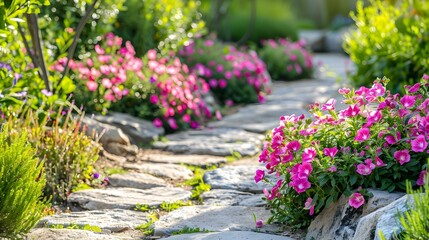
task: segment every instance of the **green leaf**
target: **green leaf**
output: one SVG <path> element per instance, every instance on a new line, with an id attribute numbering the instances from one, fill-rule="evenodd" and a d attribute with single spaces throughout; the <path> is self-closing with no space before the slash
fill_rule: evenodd
<path id="1" fill-rule="evenodd" d="M 358 178 L 358 176 L 356 175 L 352 175 L 350 178 L 350 184 L 353 185 L 355 184 Z"/>

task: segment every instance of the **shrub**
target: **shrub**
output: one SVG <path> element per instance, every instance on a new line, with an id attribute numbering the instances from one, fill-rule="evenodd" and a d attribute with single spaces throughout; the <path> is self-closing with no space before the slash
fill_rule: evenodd
<path id="1" fill-rule="evenodd" d="M 385 89 L 388 79 L 376 80 L 371 88 L 362 87 L 357 90 L 343 88 L 338 91 L 344 96 L 345 109 L 336 112 L 334 99 L 330 99 L 326 104 L 315 104 L 310 106 L 314 119 L 307 119 L 303 116 L 284 116 L 280 118 L 280 126 L 274 129 L 267 137 L 267 141 L 258 161 L 266 164 L 266 170 L 258 170 L 255 177 L 256 183 L 264 179 L 275 186 L 270 190 L 264 189 L 264 193 L 273 213 L 271 220 L 286 222 L 299 228 L 309 224 L 311 217 L 336 200 L 343 194 L 350 197 L 349 204 L 356 208 L 364 204 L 367 194 L 365 189 L 370 187 L 390 191 L 405 191 L 407 179 L 413 186 L 421 184 L 418 178 L 426 163 L 429 126 L 429 81 L 429 76 L 425 75 L 420 83 L 405 88 L 406 95 L 401 96 L 397 94 L 393 95 Z M 274 175 L 268 179 L 266 175 Z"/>
<path id="2" fill-rule="evenodd" d="M 197 128 L 211 118 L 214 111 L 215 110 L 206 104 L 203 94 L 209 91 L 209 88 L 203 79 L 199 79 L 195 74 L 191 73 L 186 65 L 182 64 L 180 60 L 173 55 L 170 57 L 162 57 L 154 50 L 150 50 L 144 58 L 143 74 L 146 78 L 134 78 L 127 81 L 124 85 L 130 89 L 130 94 L 126 96 L 119 102 L 115 103 L 112 109 L 118 111 L 125 112 L 146 119 L 153 120 L 155 126 L 159 127 L 163 126 L 168 131 L 174 131 L 180 129 L 193 128 Z"/>
<path id="3" fill-rule="evenodd" d="M 10 126 L 2 125 L 0 132 L 0 227 L 0 237 L 13 238 L 21 237 L 31 229 L 39 220 L 43 215 L 43 210 L 48 207 L 47 201 L 41 198 L 45 184 L 45 178 L 42 172 L 43 162 L 40 162 L 35 156 L 35 149 L 30 146 L 27 142 L 27 134 L 14 131 Z"/>
<path id="4" fill-rule="evenodd" d="M 357 68 L 352 78 L 353 83 L 357 86 L 365 85 L 369 86 L 375 77 L 389 76 L 393 81 L 389 88 L 395 92 L 399 92 L 404 84 L 412 84 L 418 82 L 419 77 L 428 70 L 429 62 L 426 54 L 429 50 L 429 45 L 425 43 L 429 40 L 427 33 L 429 29 L 429 2 L 425 1 L 390 1 L 398 3 L 389 3 L 388 1 L 370 0 L 371 5 L 364 7 L 363 1 L 359 1 L 357 5 L 357 14 L 351 14 L 358 28 L 345 37 L 344 46 L 346 52 L 350 54 L 351 60 L 355 63 Z"/>
<path id="5" fill-rule="evenodd" d="M 98 145 L 92 141 L 90 137 L 86 136 L 84 132 L 80 131 L 83 114 L 79 114 L 80 111 L 73 105 L 66 109 L 60 107 L 57 113 L 51 110 L 45 111 L 41 109 L 35 110 L 25 107 L 20 110 L 13 112 L 8 112 L 7 123 L 17 132 L 28 132 L 29 141 L 36 150 L 36 156 L 40 159 L 44 161 L 44 172 L 46 179 L 45 196 L 52 196 L 53 203 L 65 201 L 74 188 L 81 183 L 90 182 L 93 169 L 93 165 L 98 158 L 98 154 L 100 149 Z M 78 115 L 74 116 L 71 114 L 77 111 Z"/>
<path id="6" fill-rule="evenodd" d="M 124 96 L 128 94 L 129 90 L 124 87 L 124 83 L 130 78 L 143 78 L 141 71 L 143 64 L 141 59 L 135 57 L 135 52 L 133 47 L 130 42 L 126 42 L 124 47 L 122 47 L 122 38 L 115 36 L 110 32 L 104 38 L 101 46 L 96 44 L 95 48 L 95 52 L 91 52 L 89 56 L 81 61 L 77 62 L 72 61 L 70 67 L 75 72 L 74 80 L 76 83 L 77 87 L 74 93 L 74 99 L 78 105 L 82 104 L 87 112 L 96 112 L 107 113 L 111 103 L 120 100 Z M 66 59 L 62 59 L 57 65 L 61 66 L 66 63 Z"/>
<path id="7" fill-rule="evenodd" d="M 285 39 L 280 39 L 277 41 L 271 39 L 269 40 L 263 41 L 263 47 L 260 49 L 259 54 L 260 58 L 266 63 L 268 71 L 273 78 L 277 80 L 293 80 L 311 77 L 314 69 L 313 62 L 310 54 L 305 47 L 305 42 L 301 41 L 297 42 L 291 42 Z"/>
<path id="8" fill-rule="evenodd" d="M 270 78 L 266 71 L 266 67 L 263 61 L 260 60 L 254 51 L 246 52 L 237 50 L 234 46 L 222 43 L 213 37 L 205 39 L 196 39 L 187 46 L 180 50 L 179 54 L 182 58 L 184 63 L 191 67 L 194 72 L 205 79 L 209 84 L 211 90 L 222 104 L 231 105 L 235 103 L 247 103 L 264 102 L 266 94 L 270 93 L 269 82 L 270 84 Z"/>
<path id="9" fill-rule="evenodd" d="M 156 49 L 164 55 L 166 55 L 171 51 L 175 51 L 181 47 L 191 38 L 205 33 L 205 25 L 201 18 L 201 14 L 198 10 L 200 3 L 198 0 L 129 0 L 125 2 L 126 10 L 119 13 L 118 20 L 118 26 L 115 31 L 116 34 L 131 42 L 136 48 L 137 56 L 143 56 L 149 49 Z"/>

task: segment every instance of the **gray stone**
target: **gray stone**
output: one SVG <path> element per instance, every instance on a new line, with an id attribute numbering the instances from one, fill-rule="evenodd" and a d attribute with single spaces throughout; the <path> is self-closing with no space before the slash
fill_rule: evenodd
<path id="1" fill-rule="evenodd" d="M 193 172 L 186 167 L 181 165 L 171 164 L 163 164 L 147 163 L 143 163 L 141 164 L 126 164 L 125 163 L 124 168 L 140 172 L 145 173 L 159 177 L 172 179 L 173 180 L 187 180 L 193 177 Z"/>
<path id="2" fill-rule="evenodd" d="M 186 234 L 171 236 L 163 239 L 168 240 L 228 240 L 232 239 L 237 240 L 293 240 L 292 238 L 288 237 L 275 235 L 271 234 L 261 233 L 249 231 L 228 231 L 226 232 L 218 232 L 202 233 Z"/>
<path id="3" fill-rule="evenodd" d="M 240 206 L 251 206 L 258 207 L 267 205 L 267 202 L 261 198 L 265 197 L 265 195 L 263 194 L 256 194 L 252 196 L 244 199 L 240 202 L 237 204 Z"/>
<path id="4" fill-rule="evenodd" d="M 77 204 L 81 207 L 89 210 L 112 209 L 118 208 L 119 209 L 133 209 L 138 204 L 145 204 L 151 206 L 157 206 L 164 202 L 172 202 L 180 200 L 188 200 L 191 194 L 192 193 L 181 188 L 163 187 L 153 188 L 144 190 L 131 188 L 118 188 L 94 189 L 78 191 L 70 194 L 68 201 L 73 204 Z"/>
<path id="5" fill-rule="evenodd" d="M 191 130 L 174 134 L 167 135 L 168 142 L 155 142 L 153 147 L 160 149 L 171 151 L 176 153 L 193 154 L 213 155 L 218 156 L 230 156 L 232 151 L 238 152 L 243 156 L 251 156 L 257 154 L 261 149 L 261 147 L 264 136 L 238 129 L 226 128 L 217 128 L 211 129 L 207 128 L 202 130 Z"/>
<path id="6" fill-rule="evenodd" d="M 112 143 L 109 143 L 103 148 L 107 151 L 112 154 L 125 157 L 132 156 L 136 156 L 138 152 L 138 147 L 135 145 L 124 145 L 114 142 L 110 142 Z"/>
<path id="7" fill-rule="evenodd" d="M 110 143 L 116 143 L 124 145 L 130 145 L 130 141 L 127 135 L 124 134 L 122 130 L 114 126 L 107 124 L 99 122 L 91 118 L 85 117 L 82 119 L 82 123 L 87 127 L 85 127 L 85 131 L 88 136 L 93 136 L 94 138 L 98 138 L 99 136 L 99 142 L 104 146 L 105 146 Z M 94 137 L 93 134 L 97 134 Z"/>
<path id="8" fill-rule="evenodd" d="M 158 152 L 154 153 L 150 152 L 143 152 L 138 158 L 139 160 L 147 162 L 159 163 L 170 164 L 182 164 L 205 167 L 203 166 L 207 166 L 216 165 L 222 164 L 227 162 L 225 157 L 221 157 L 206 155 L 174 155 L 170 153 L 166 152 Z"/>
<path id="9" fill-rule="evenodd" d="M 147 189 L 157 187 L 164 187 L 168 185 L 169 185 L 166 181 L 162 179 L 148 174 L 142 173 L 128 173 L 124 174 L 114 174 L 110 176 L 109 177 L 109 185 L 113 186 L 114 187 L 124 187 L 142 189 Z"/>
<path id="10" fill-rule="evenodd" d="M 374 211 L 387 205 L 404 195 L 401 193 L 389 193 L 384 191 L 374 190 L 370 189 L 374 196 L 368 200 L 368 202 L 362 207 L 355 209 L 348 204 L 348 197 L 342 195 L 339 200 L 323 210 L 310 224 L 306 237 L 307 240 L 316 239 L 325 240 L 336 239 L 352 239 L 355 235 L 355 231 L 359 221 L 362 217 L 374 212 Z"/>
<path id="11" fill-rule="evenodd" d="M 203 199 L 203 204 L 206 205 L 216 205 L 229 206 L 238 205 L 242 200 L 253 196 L 253 194 L 246 192 L 242 192 L 234 190 L 222 189 L 212 189 L 211 191 L 205 192 L 201 195 Z"/>
<path id="12" fill-rule="evenodd" d="M 103 156 L 110 161 L 116 162 L 119 165 L 121 165 L 127 161 L 127 158 L 122 156 L 117 156 L 119 155 L 112 154 L 105 150 L 101 150 L 103 151 L 100 151 L 100 155 Z"/>
<path id="13" fill-rule="evenodd" d="M 31 240 L 41 240 L 39 239 L 48 240 L 68 240 L 72 239 L 87 240 L 116 240 L 135 239 L 134 236 L 125 237 L 127 236 L 117 236 L 99 233 L 95 233 L 91 231 L 72 229 L 59 229 L 39 228 L 35 228 L 27 235 L 26 239 Z"/>
<path id="14" fill-rule="evenodd" d="M 44 217 L 39 221 L 38 226 L 42 227 L 43 226 L 62 225 L 65 227 L 72 225 L 77 225 L 82 227 L 86 225 L 95 226 L 99 227 L 102 231 L 117 232 L 121 232 L 132 229 L 144 223 L 148 222 L 147 213 L 138 211 L 134 211 L 121 209 L 109 209 L 105 210 L 98 210 L 78 212 L 66 213 L 49 216 Z"/>
<path id="15" fill-rule="evenodd" d="M 164 128 L 158 128 L 154 127 L 153 123 L 136 117 L 131 116 L 127 114 L 120 113 L 114 112 L 110 112 L 107 116 L 100 115 L 96 115 L 94 118 L 98 121 L 110 124 L 122 129 L 123 132 L 129 136 L 134 144 L 151 142 L 155 138 L 164 134 Z"/>
<path id="16" fill-rule="evenodd" d="M 221 232 L 226 231 L 246 231 L 255 230 L 255 223 L 252 215 L 255 214 L 257 218 L 266 222 L 270 215 L 270 212 L 264 208 L 260 207 L 228 206 L 199 206 L 193 206 L 183 207 L 163 216 L 154 224 L 156 236 L 170 235 L 172 232 L 180 230 L 186 227 L 204 229 L 210 231 L 217 231 Z M 266 225 L 260 231 L 279 231 L 279 227 Z"/>
<path id="17" fill-rule="evenodd" d="M 205 183 L 210 184 L 213 189 L 230 189 L 240 191 L 256 193 L 261 193 L 264 188 L 268 188 L 271 186 L 261 181 L 256 184 L 254 180 L 255 173 L 257 169 L 262 168 L 259 166 L 224 166 L 226 167 L 219 168 L 205 173 L 204 178 Z"/>

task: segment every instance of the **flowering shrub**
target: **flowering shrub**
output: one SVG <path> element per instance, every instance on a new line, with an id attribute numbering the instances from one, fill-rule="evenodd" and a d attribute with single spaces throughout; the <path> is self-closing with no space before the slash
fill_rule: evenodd
<path id="1" fill-rule="evenodd" d="M 221 103 L 229 105 L 236 103 L 243 103 L 264 102 L 266 94 L 270 93 L 269 82 L 270 84 L 270 78 L 266 72 L 266 68 L 264 62 L 259 59 L 256 53 L 252 51 L 248 53 L 237 50 L 235 47 L 219 42 L 212 37 L 205 39 L 197 39 L 179 51 L 179 54 L 185 63 L 189 65 L 195 73 L 204 78 L 209 84 L 211 90 Z"/>
<path id="2" fill-rule="evenodd" d="M 338 91 L 344 98 L 343 102 L 348 107 L 338 112 L 335 107 L 336 99 L 331 99 L 323 105 L 316 103 L 310 106 L 314 119 L 307 119 L 303 116 L 281 116 L 280 126 L 273 129 L 258 160 L 266 165 L 266 170 L 257 170 L 255 178 L 256 183 L 262 180 L 270 182 L 275 186 L 271 189 L 263 191 L 273 213 L 271 220 L 286 222 L 297 227 L 308 226 L 312 215 L 318 214 L 323 208 L 339 198 L 342 193 L 350 197 L 349 204 L 356 209 L 362 206 L 369 195 L 365 188 L 378 188 L 389 191 L 405 191 L 407 179 L 413 186 L 422 185 L 428 156 L 429 124 L 429 76 L 425 75 L 419 83 L 405 88 L 406 95 L 392 94 L 385 89 L 388 79 L 377 79 L 371 88 L 362 87 L 356 90 L 343 88 Z M 270 179 L 266 177 L 268 175 L 274 175 Z"/>
<path id="3" fill-rule="evenodd" d="M 207 105 L 203 98 L 203 94 L 209 92 L 209 86 L 204 80 L 199 78 L 194 74 L 190 72 L 187 66 L 181 63 L 180 59 L 173 55 L 170 57 L 162 57 L 154 50 L 150 50 L 144 58 L 143 74 L 145 78 L 134 79 L 126 82 L 126 86 L 130 89 L 131 93 L 122 100 L 113 106 L 113 110 L 124 112 L 146 119 L 151 119 L 156 127 L 164 127 L 168 131 L 174 131 L 180 129 L 193 128 L 197 128 L 207 120 L 211 118 L 214 110 Z"/>
<path id="4" fill-rule="evenodd" d="M 122 97 L 128 94 L 129 90 L 124 87 L 124 83 L 130 78 L 143 78 L 141 71 L 143 64 L 141 59 L 135 57 L 135 52 L 133 47 L 130 42 L 126 42 L 124 47 L 122 47 L 122 38 L 115 36 L 111 33 L 106 35 L 102 45 L 95 45 L 95 51 L 91 55 L 80 62 L 70 61 L 70 67 L 75 73 L 75 80 L 77 87 L 74 96 L 77 105 L 81 104 L 85 106 L 85 110 L 88 112 L 96 111 L 105 114 L 112 103 L 122 99 Z M 53 68 L 61 71 L 66 61 L 63 57 Z"/>
<path id="5" fill-rule="evenodd" d="M 291 42 L 285 39 L 274 40 L 270 39 L 263 42 L 263 46 L 259 52 L 260 58 L 266 63 L 268 71 L 273 78 L 277 80 L 293 80 L 312 77 L 314 68 L 312 58 L 305 46 L 305 41 Z"/>

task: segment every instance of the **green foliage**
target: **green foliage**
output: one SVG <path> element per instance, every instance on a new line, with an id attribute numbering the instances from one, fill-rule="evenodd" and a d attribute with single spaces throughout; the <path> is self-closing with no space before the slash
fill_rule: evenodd
<path id="1" fill-rule="evenodd" d="M 165 202 L 161 203 L 160 208 L 165 211 L 170 212 L 175 210 L 181 207 L 186 206 L 191 206 L 192 204 L 192 202 L 190 201 L 185 202 L 178 200 L 180 201 L 170 202 Z"/>
<path id="2" fill-rule="evenodd" d="M 40 159 L 44 160 L 44 173 L 46 176 L 46 181 L 45 194 L 52 197 L 53 202 L 61 202 L 66 200 L 72 189 L 82 183 L 89 183 L 93 169 L 93 165 L 98 158 L 98 154 L 100 149 L 99 145 L 93 142 L 90 137 L 86 136 L 84 132 L 80 130 L 82 126 L 81 121 L 84 115 L 73 105 L 61 106 L 57 112 L 50 110 L 45 112 L 42 109 L 34 110 L 30 108 L 24 107 L 17 111 L 11 113 L 7 120 L 11 127 L 18 132 L 29 132 L 29 142 L 37 149 L 36 156 Z M 68 109 L 63 108 L 68 107 Z"/>
<path id="3" fill-rule="evenodd" d="M 344 47 L 346 52 L 350 54 L 351 60 L 356 64 L 357 69 L 352 78 L 353 83 L 357 86 L 365 85 L 369 86 L 376 77 L 388 76 L 393 81 L 389 88 L 395 92 L 399 92 L 404 84 L 411 84 L 416 83 L 423 74 L 428 71 L 429 61 L 427 55 L 429 51 L 429 2 L 416 0 L 404 1 L 399 1 L 395 4 L 379 0 L 370 0 L 371 5 L 364 7 L 363 1 L 359 1 L 357 5 L 357 13 L 351 15 L 356 23 L 357 29 L 353 31 L 345 37 Z"/>
<path id="4" fill-rule="evenodd" d="M 100 227 L 87 224 L 83 225 L 78 225 L 74 223 L 68 224 L 70 225 L 65 226 L 61 224 L 55 225 L 50 225 L 47 227 L 51 228 L 56 229 L 77 229 L 90 231 L 98 233 L 101 233 L 102 231 L 102 229 Z"/>
<path id="5" fill-rule="evenodd" d="M 261 59 L 266 63 L 268 71 L 273 79 L 278 80 L 284 80 L 288 81 L 306 78 L 310 78 L 314 72 L 314 68 L 312 58 L 305 46 L 303 42 L 291 42 L 285 39 L 281 39 L 277 41 L 271 39 L 263 42 L 263 47 L 258 52 Z"/>
<path id="6" fill-rule="evenodd" d="M 158 216 L 156 212 L 152 212 L 147 216 L 149 220 L 149 221 L 140 225 L 135 228 L 136 230 L 140 230 L 144 235 L 148 236 L 152 236 L 154 233 L 154 229 L 153 225 L 157 220 L 158 222 Z"/>
<path id="7" fill-rule="evenodd" d="M 28 133 L 18 132 L 9 125 L 3 125 L 0 131 L 0 237 L 15 238 L 27 233 L 39 220 L 42 216 L 43 210 L 49 207 L 46 200 L 41 198 L 46 181 L 43 173 L 43 162 L 40 162 L 35 156 L 35 149 L 28 144 Z"/>
<path id="8" fill-rule="evenodd" d="M 118 167 L 114 167 L 110 168 L 104 169 L 105 174 L 108 176 L 115 174 L 123 174 L 128 173 L 128 171 L 122 168 Z"/>
<path id="9" fill-rule="evenodd" d="M 41 27 L 42 25 L 44 39 L 48 46 L 51 52 L 55 52 L 60 49 L 58 37 L 64 35 L 67 31 L 71 32 L 77 28 L 79 22 L 85 14 L 87 10 L 94 0 L 52 0 L 50 6 L 41 8 Z M 102 36 L 113 30 L 113 26 L 120 10 L 123 10 L 123 4 L 126 0 L 102 0 L 97 3 L 94 10 L 85 26 L 80 37 L 80 41 L 75 56 L 80 58 L 88 51 L 94 49 L 95 44 L 100 41 Z"/>
<path id="10" fill-rule="evenodd" d="M 118 24 L 116 28 L 115 33 L 124 38 L 124 40 L 129 40 L 136 48 L 137 55 L 142 56 L 150 49 L 156 48 L 161 54 L 166 55 L 171 51 L 175 51 L 182 46 L 191 38 L 205 33 L 205 25 L 201 18 L 201 14 L 198 10 L 200 3 L 198 0 L 129 0 L 125 2 L 126 10 L 118 14 Z"/>
<path id="11" fill-rule="evenodd" d="M 176 231 L 174 231 L 170 234 L 175 235 L 186 234 L 193 233 L 206 232 L 206 233 L 211 231 L 204 229 L 200 229 L 199 227 L 193 228 L 189 227 L 185 227 L 181 229 Z"/>
<path id="12" fill-rule="evenodd" d="M 421 189 L 417 190 L 413 190 L 409 181 L 407 184 L 407 193 L 412 194 L 413 202 L 411 209 L 400 217 L 400 221 L 403 228 L 399 239 L 408 240 L 420 240 L 429 239 L 429 231 L 428 233 L 429 225 L 429 180 L 426 176 L 424 187 L 424 193 Z"/>
<path id="13" fill-rule="evenodd" d="M 191 196 L 191 198 L 200 202 L 203 200 L 201 195 L 203 192 L 210 191 L 211 187 L 211 185 L 210 184 L 206 184 L 203 179 L 204 173 L 207 171 L 213 170 L 217 168 L 216 166 L 209 167 L 208 169 L 203 169 L 199 167 L 195 167 L 188 166 L 189 169 L 194 172 L 194 177 L 190 179 L 185 182 L 185 185 L 192 186 L 193 188 Z"/>

